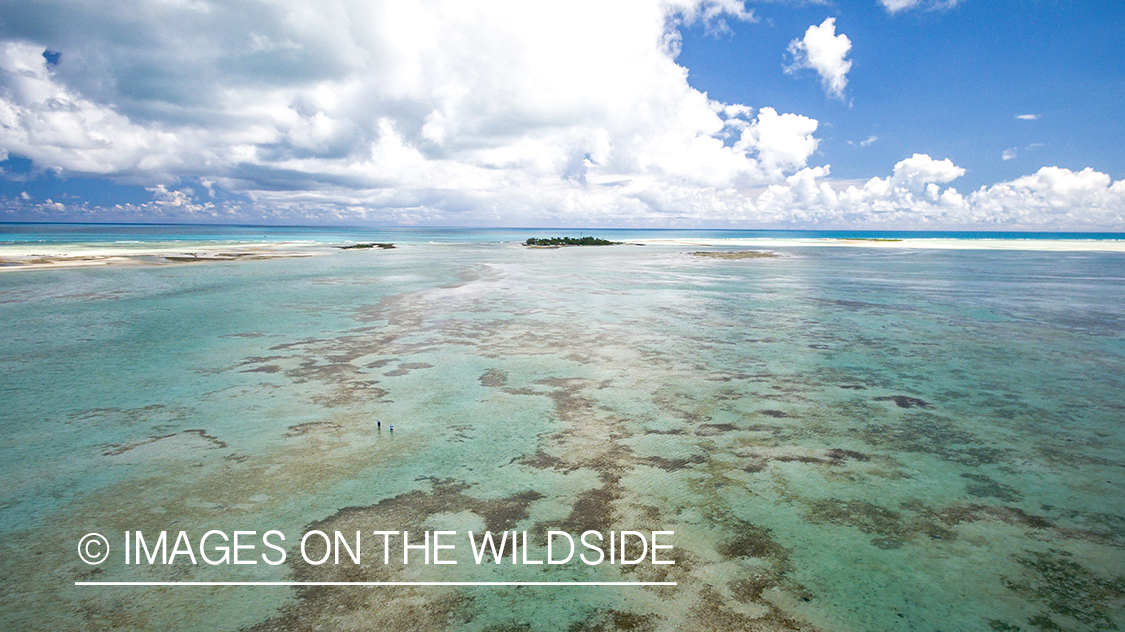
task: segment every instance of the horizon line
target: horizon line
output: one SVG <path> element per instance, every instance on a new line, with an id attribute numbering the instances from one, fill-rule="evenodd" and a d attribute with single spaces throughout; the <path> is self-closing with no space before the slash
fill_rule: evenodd
<path id="1" fill-rule="evenodd" d="M 344 229 L 377 230 L 440 230 L 523 231 L 546 230 L 595 231 L 665 231 L 688 232 L 784 232 L 829 233 L 967 233 L 1024 234 L 1125 235 L 1125 230 L 1099 229 L 1044 229 L 985 227 L 915 228 L 870 228 L 842 227 L 832 228 L 766 227 L 751 228 L 741 227 L 690 227 L 568 226 L 493 226 L 471 225 L 391 225 L 369 224 L 275 224 L 192 222 L 149 222 L 127 221 L 120 222 L 0 220 L 0 226 L 24 225 L 83 226 L 174 226 L 276 229 Z"/>

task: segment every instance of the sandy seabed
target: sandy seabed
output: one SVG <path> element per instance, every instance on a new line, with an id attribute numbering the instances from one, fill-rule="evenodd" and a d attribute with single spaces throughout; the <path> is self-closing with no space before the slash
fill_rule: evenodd
<path id="1" fill-rule="evenodd" d="M 1125 391 L 1125 259 L 1112 251 L 1062 255 L 1022 241 L 1023 252 L 980 249 L 953 252 L 849 240 L 661 240 L 639 247 L 528 249 L 513 243 L 442 244 L 355 251 L 298 244 L 61 250 L 87 256 L 123 257 L 104 269 L 78 268 L 0 275 L 0 366 L 4 367 L 0 454 L 0 630 L 452 630 L 470 632 L 777 630 L 781 631 L 1104 630 L 1125 627 L 1125 441 L 1119 395 Z M 296 536 L 309 530 L 526 531 L 540 548 L 546 531 L 674 530 L 675 565 L 536 567 L 471 563 L 463 548 L 458 566 L 386 564 L 365 554 L 363 564 L 306 565 L 295 552 Z M 194 541 L 210 529 L 283 530 L 290 555 L 280 566 L 123 565 L 119 545 L 123 531 L 188 531 Z M 675 581 L 676 586 L 147 587 L 77 586 L 85 581 L 457 581 L 540 580 Z M 116 557 L 96 568 L 79 561 L 74 544 L 89 531 L 113 536 Z M 331 252 L 335 255 L 241 263 L 231 253 Z M 765 249 L 779 256 L 738 260 L 692 255 L 710 247 L 715 253 Z"/>

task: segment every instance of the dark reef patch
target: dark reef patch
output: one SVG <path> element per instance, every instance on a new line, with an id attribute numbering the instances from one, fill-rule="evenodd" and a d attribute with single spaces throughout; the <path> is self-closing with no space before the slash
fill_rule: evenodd
<path id="1" fill-rule="evenodd" d="M 921 535 L 931 539 L 949 541 L 957 538 L 956 533 L 938 524 L 937 516 L 922 504 L 903 503 L 903 508 L 920 512 L 912 516 L 868 502 L 857 500 L 825 499 L 809 502 L 805 518 L 814 523 L 854 527 L 867 534 L 874 536 L 871 544 L 882 549 L 895 549 Z"/>
<path id="2" fill-rule="evenodd" d="M 775 435 L 780 435 L 784 430 L 778 426 L 767 424 L 752 424 L 742 429 L 751 432 L 766 432 Z"/>
<path id="3" fill-rule="evenodd" d="M 569 516 L 560 522 L 560 529 L 573 533 L 582 533 L 588 530 L 592 530 L 607 533 L 612 530 L 617 519 L 617 512 L 614 507 L 614 502 L 620 498 L 622 491 L 617 480 L 611 480 L 601 487 L 584 492 L 575 499 Z"/>
<path id="4" fill-rule="evenodd" d="M 763 258 L 772 258 L 779 257 L 777 253 L 766 251 L 698 251 L 690 253 L 692 256 L 725 260 L 737 260 Z"/>
<path id="5" fill-rule="evenodd" d="M 491 625 L 483 629 L 483 632 L 530 632 L 532 626 L 527 622 L 517 622 L 513 623 L 507 623 Z"/>
<path id="6" fill-rule="evenodd" d="M 154 404 L 137 408 L 96 408 L 83 410 L 71 415 L 71 419 L 85 423 L 109 423 L 115 426 L 128 426 L 140 424 L 145 424 L 156 430 L 172 429 L 183 426 L 198 414 L 192 409 L 183 407 L 160 404 Z"/>
<path id="7" fill-rule="evenodd" d="M 723 558 L 730 559 L 745 557 L 763 558 L 782 563 L 786 563 L 789 552 L 774 540 L 770 530 L 744 521 L 739 521 L 735 528 L 735 536 L 719 545 L 716 550 Z"/>
<path id="8" fill-rule="evenodd" d="M 640 463 L 653 466 L 669 472 L 672 472 L 688 468 L 694 465 L 702 464 L 706 462 L 706 458 L 700 455 L 694 455 L 687 458 L 679 458 L 671 459 L 657 456 L 653 456 L 639 459 Z"/>
<path id="9" fill-rule="evenodd" d="M 557 377 L 538 380 L 534 383 L 554 388 L 549 393 L 533 393 L 537 395 L 545 395 L 552 400 L 558 413 L 562 416 L 583 412 L 594 407 L 595 402 L 592 398 L 579 394 L 585 384 L 584 380 L 573 378 L 561 378 Z"/>
<path id="10" fill-rule="evenodd" d="M 979 474 L 964 473 L 959 476 L 974 481 L 966 485 L 966 492 L 973 496 L 982 497 L 992 497 L 1008 502 L 1014 502 L 1020 500 L 1022 496 L 1016 488 L 1006 485 L 994 480 L 987 476 Z"/>
<path id="11" fill-rule="evenodd" d="M 729 423 L 706 423 L 701 425 L 695 430 L 695 434 L 699 436 L 713 436 L 737 430 L 737 426 Z"/>
<path id="12" fill-rule="evenodd" d="M 506 372 L 496 369 L 489 369 L 482 374 L 478 379 L 481 386 L 495 388 L 503 387 L 507 384 L 508 376 Z"/>
<path id="13" fill-rule="evenodd" d="M 210 444 L 208 448 L 212 449 L 227 448 L 227 443 L 201 429 L 189 429 L 181 432 L 149 437 L 143 440 L 126 444 L 113 444 L 106 446 L 103 452 L 103 456 L 116 456 L 120 455 L 144 445 L 152 444 L 162 440 L 171 438 L 185 434 L 194 434 Z"/>
<path id="14" fill-rule="evenodd" d="M 1083 624 L 1081 629 L 1104 630 L 1118 630 L 1111 613 L 1119 612 L 1125 604 L 1125 574 L 1107 578 L 1098 575 L 1074 561 L 1070 552 L 1051 548 L 1048 552 L 1036 551 L 1016 559 L 1026 570 L 1020 578 L 1002 578 L 1006 587 L 1028 600 L 1044 604 L 1050 612 L 1029 617 L 1028 624 L 1041 630 L 1059 630 L 1072 629 L 1073 621 Z"/>
<path id="15" fill-rule="evenodd" d="M 652 614 L 645 615 L 617 610 L 609 610 L 590 614 L 585 620 L 577 622 L 567 628 L 567 632 L 653 632 L 656 628 L 660 618 Z"/>
<path id="16" fill-rule="evenodd" d="M 754 569 L 730 581 L 727 585 L 730 594 L 739 603 L 753 603 L 766 607 L 766 613 L 760 617 L 749 617 L 728 608 L 729 598 L 708 586 L 703 588 L 697 620 L 699 630 L 814 630 L 815 628 L 790 617 L 762 595 L 766 590 L 781 589 L 807 602 L 813 597 L 804 586 L 789 577 L 793 570 L 790 560 L 790 551 L 774 539 L 771 530 L 740 519 L 727 517 L 718 519 L 726 531 L 735 535 L 716 546 L 716 551 L 723 559 L 732 560 L 750 558 L 767 561 L 767 565 L 755 565 Z"/>
<path id="17" fill-rule="evenodd" d="M 770 458 L 771 461 L 784 462 L 795 462 L 811 464 L 822 463 L 828 463 L 828 460 L 815 456 L 809 455 L 787 454 L 782 454 Z M 836 462 L 838 465 L 839 461 Z"/>
<path id="18" fill-rule="evenodd" d="M 885 396 L 875 397 L 873 401 L 892 401 L 900 408 L 908 409 L 917 407 L 922 408 L 930 407 L 932 404 L 919 398 L 901 395 L 894 395 L 892 396 Z"/>
<path id="19" fill-rule="evenodd" d="M 399 587 L 387 592 L 378 592 L 366 587 L 303 586 L 298 588 L 296 602 L 283 606 L 278 615 L 248 629 L 252 632 L 269 632 L 338 629 L 342 620 L 363 621 L 363 629 L 384 630 L 392 632 L 443 629 L 457 616 L 466 624 L 471 620 L 471 599 L 460 592 L 440 592 L 413 587 Z M 544 496 L 531 490 L 498 499 L 484 500 L 465 495 L 468 484 L 449 480 L 434 480 L 430 491 L 414 491 L 383 500 L 371 506 L 343 508 L 324 520 L 310 524 L 304 531 L 315 529 L 330 533 L 336 530 L 346 533 L 370 530 L 371 525 L 384 524 L 406 531 L 422 532 L 427 518 L 442 513 L 470 512 L 482 517 L 486 529 L 495 532 L 514 528 L 520 520 L 527 518 L 530 505 Z M 294 580 L 306 582 L 339 582 L 395 581 L 403 570 L 401 541 L 392 540 L 389 555 L 391 563 L 384 566 L 381 559 L 354 565 L 350 563 L 315 566 L 303 562 L 300 556 L 290 556 L 286 564 Z M 323 553 L 323 544 L 310 540 L 309 553 L 314 559 Z"/>
<path id="20" fill-rule="evenodd" d="M 872 503 L 857 500 L 823 499 L 809 502 L 806 517 L 810 522 L 854 527 L 865 533 L 877 536 L 872 542 L 877 546 L 884 549 L 897 548 L 913 535 L 903 520 L 901 514 Z"/>
<path id="21" fill-rule="evenodd" d="M 931 413 L 919 411 L 907 414 L 897 424 L 871 424 L 857 430 L 861 438 L 870 445 L 889 447 L 900 451 L 931 454 L 946 460 L 973 467 L 1001 462 L 1009 450 L 984 445 L 978 436 L 970 432 L 958 429 L 949 418 Z"/>
<path id="22" fill-rule="evenodd" d="M 769 464 L 769 460 L 761 458 L 752 458 L 742 467 L 743 471 L 750 473 L 759 473 L 767 469 Z"/>
<path id="23" fill-rule="evenodd" d="M 256 372 L 265 373 L 276 373 L 282 370 L 280 366 L 273 364 L 268 364 L 257 367 L 250 369 L 245 369 L 240 372 L 245 373 L 252 373 Z"/>
<path id="24" fill-rule="evenodd" d="M 869 456 L 859 452 L 837 448 L 831 448 L 824 453 L 830 460 L 837 461 L 843 461 L 849 459 L 860 461 L 869 461 Z"/>
<path id="25" fill-rule="evenodd" d="M 282 436 L 289 437 L 295 437 L 305 435 L 311 432 L 321 430 L 327 430 L 338 431 L 342 428 L 338 423 L 323 421 L 321 422 L 308 422 L 292 425 L 288 427 L 287 432 Z"/>
<path id="26" fill-rule="evenodd" d="M 1041 516 L 1030 514 L 1021 509 L 1013 507 L 971 504 L 958 507 L 951 507 L 942 512 L 941 516 L 944 522 L 950 525 L 983 520 L 989 520 L 1000 521 L 1008 524 L 1028 527 L 1038 529 L 1051 529 L 1055 525 Z"/>
<path id="27" fill-rule="evenodd" d="M 1045 512 L 1058 515 L 1060 520 L 1074 523 L 1078 523 L 1079 527 L 1059 527 L 1061 531 L 1069 537 L 1080 538 L 1113 546 L 1125 548 L 1125 516 L 1102 512 L 1088 512 L 1071 509 L 1066 509 L 1045 504 L 1040 507 Z"/>
<path id="28" fill-rule="evenodd" d="M 752 473 L 764 471 L 771 462 L 818 464 L 832 466 L 839 466 L 849 459 L 860 461 L 867 461 L 871 458 L 863 453 L 837 448 L 827 449 L 822 455 L 802 453 L 761 453 L 753 452 L 747 453 L 743 452 L 737 455 L 748 458 L 748 462 L 743 466 L 743 470 Z"/>
<path id="29" fill-rule="evenodd" d="M 555 469 L 561 471 L 571 471 L 578 468 L 572 465 L 560 458 L 549 454 L 540 449 L 533 456 L 514 457 L 512 462 L 538 469 Z"/>
<path id="30" fill-rule="evenodd" d="M 717 630 L 729 631 L 740 630 L 755 631 L 759 630 L 800 632 L 813 632 L 817 628 L 788 616 L 770 602 L 758 602 L 767 607 L 766 615 L 759 617 L 752 617 L 735 611 L 727 607 L 727 598 L 711 587 L 706 587 L 701 593 L 699 608 L 693 617 L 695 625 L 692 630 L 708 631 Z M 754 593 L 753 587 L 743 593 Z M 762 591 L 756 592 L 760 596 Z"/>

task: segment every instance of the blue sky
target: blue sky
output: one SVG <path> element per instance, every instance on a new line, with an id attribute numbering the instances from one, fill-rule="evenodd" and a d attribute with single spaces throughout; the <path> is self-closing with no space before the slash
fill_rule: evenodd
<path id="1" fill-rule="evenodd" d="M 1103 230 L 1125 230 L 1125 136 L 1120 111 L 1125 99 L 1125 5 L 1107 2 L 943 0 L 864 0 L 825 3 L 668 0 L 577 1 L 560 6 L 495 0 L 400 2 L 325 0 L 151 2 L 44 0 L 0 6 L 0 221 L 117 221 L 321 224 Z"/>
<path id="2" fill-rule="evenodd" d="M 1048 164 L 1079 170 L 1089 166 L 1118 180 L 1125 177 L 1125 127 L 1121 120 L 1125 95 L 1125 2 L 1065 2 L 1056 0 L 996 1 L 967 0 L 945 10 L 901 11 L 892 15 L 875 1 L 801 5 L 755 4 L 758 23 L 728 21 L 729 34 L 708 33 L 702 28 L 686 29 L 680 62 L 691 71 L 690 84 L 716 99 L 767 105 L 812 116 L 826 126 L 820 150 L 838 178 L 867 178 L 915 152 L 951 158 L 968 172 L 957 183 L 964 191 L 1029 174 Z M 800 82 L 782 72 L 782 52 L 791 38 L 828 16 L 836 17 L 837 30 L 851 39 L 853 67 L 848 74 L 847 101 L 829 100 L 808 72 Z M 864 149 L 851 146 L 873 136 L 879 139 Z M 1038 120 L 1016 119 L 1021 114 L 1037 114 Z M 1004 161 L 1004 150 L 1014 150 L 1015 157 Z"/>

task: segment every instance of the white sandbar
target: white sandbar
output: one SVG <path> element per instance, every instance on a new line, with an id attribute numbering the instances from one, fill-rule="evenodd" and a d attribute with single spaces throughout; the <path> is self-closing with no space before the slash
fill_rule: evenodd
<path id="1" fill-rule="evenodd" d="M 911 238 L 896 240 L 821 238 L 659 238 L 649 239 L 629 240 L 630 242 L 657 245 L 679 245 L 697 247 L 718 247 L 727 246 L 772 248 L 783 247 L 837 247 L 903 249 L 984 250 L 1042 251 L 1063 252 L 1125 252 L 1125 240 L 1037 239 L 987 239 Z"/>

